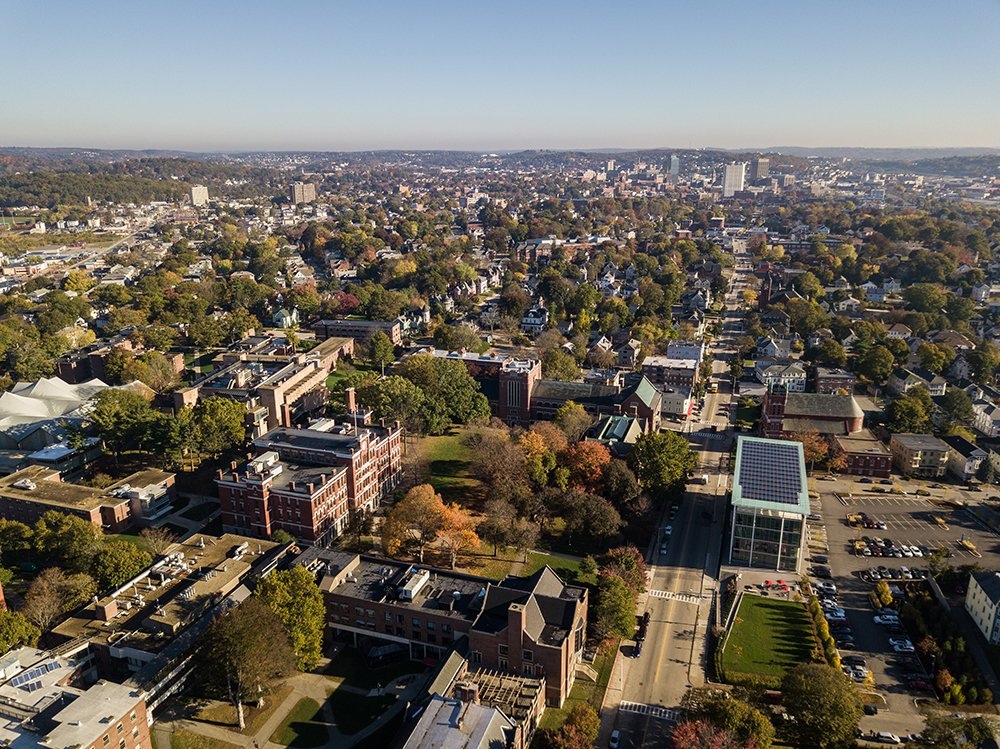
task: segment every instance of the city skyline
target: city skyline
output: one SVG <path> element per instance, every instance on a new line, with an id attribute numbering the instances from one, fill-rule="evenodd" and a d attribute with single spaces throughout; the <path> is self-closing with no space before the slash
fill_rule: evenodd
<path id="1" fill-rule="evenodd" d="M 988 95 L 999 71 L 990 36 L 1000 18 L 999 4 L 978 0 L 946 9 L 927 2 L 798 7 L 775 2 L 747 6 L 723 1 L 710 7 L 636 2 L 611 9 L 592 3 L 505 4 L 494 9 L 441 2 L 431 11 L 397 2 L 362 8 L 304 2 L 283 13 L 261 2 L 210 5 L 182 2 L 150 7 L 109 0 L 94 7 L 62 2 L 8 8 L 8 28 L 17 29 L 1 54 L 8 70 L 23 71 L 6 79 L 7 110 L 0 120 L 0 145 L 208 151 L 442 149 L 500 151 L 528 148 L 575 149 L 721 148 L 759 150 L 782 145 L 804 147 L 998 147 L 999 98 Z"/>

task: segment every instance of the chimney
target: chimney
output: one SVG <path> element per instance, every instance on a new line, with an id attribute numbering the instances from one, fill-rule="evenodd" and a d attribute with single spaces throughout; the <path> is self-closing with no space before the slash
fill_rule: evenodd
<path id="1" fill-rule="evenodd" d="M 347 411 L 351 414 L 356 413 L 357 410 L 355 388 L 351 387 L 345 390 L 345 399 Z"/>

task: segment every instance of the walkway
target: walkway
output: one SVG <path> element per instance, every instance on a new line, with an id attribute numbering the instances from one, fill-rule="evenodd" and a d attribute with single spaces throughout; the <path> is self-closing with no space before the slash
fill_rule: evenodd
<path id="1" fill-rule="evenodd" d="M 369 691 L 341 684 L 318 673 L 302 673 L 293 677 L 285 683 L 293 689 L 253 735 L 245 735 L 221 726 L 186 718 L 158 721 L 152 726 L 158 749 L 170 749 L 170 736 L 174 731 L 183 730 L 247 749 L 283 749 L 284 745 L 271 742 L 270 738 L 297 703 L 304 698 L 311 698 L 321 705 L 329 736 L 325 746 L 331 749 L 344 749 L 360 741 L 394 718 L 424 688 L 428 675 L 403 675 L 382 689 Z M 360 732 L 350 735 L 342 734 L 337 728 L 328 697 L 333 691 L 342 689 L 357 694 L 368 696 L 394 694 L 397 698 L 390 709 Z M 324 664 L 317 668 L 322 671 Z"/>

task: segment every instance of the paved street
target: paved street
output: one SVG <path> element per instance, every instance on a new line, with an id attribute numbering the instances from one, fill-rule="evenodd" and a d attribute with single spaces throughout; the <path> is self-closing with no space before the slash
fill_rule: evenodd
<path id="1" fill-rule="evenodd" d="M 712 597 L 716 588 L 730 470 L 729 457 L 732 435 L 729 406 L 732 396 L 728 375 L 732 346 L 741 326 L 737 284 L 732 283 L 721 335 L 712 342 L 713 378 L 720 383 L 718 393 L 707 393 L 699 417 L 669 427 L 685 434 L 699 455 L 699 473 L 708 475 L 708 484 L 690 484 L 673 518 L 665 510 L 646 556 L 652 568 L 649 590 L 639 601 L 638 613 L 650 612 L 649 630 L 639 658 L 633 658 L 633 642 L 624 642 L 617 657 L 602 712 L 602 728 L 598 744 L 605 746 L 613 728 L 622 731 L 622 748 L 667 746 L 671 728 L 680 715 L 678 708 L 687 689 L 705 683 L 705 642 Z M 666 555 L 659 555 L 663 526 L 672 526 Z M 742 268 L 737 273 L 744 276 L 750 269 Z"/>

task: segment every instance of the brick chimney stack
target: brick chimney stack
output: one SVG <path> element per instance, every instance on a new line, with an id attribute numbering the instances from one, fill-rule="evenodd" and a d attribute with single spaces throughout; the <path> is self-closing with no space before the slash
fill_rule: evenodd
<path id="1" fill-rule="evenodd" d="M 346 407 L 349 414 L 353 414 L 357 412 L 356 395 L 354 386 L 345 390 Z"/>

